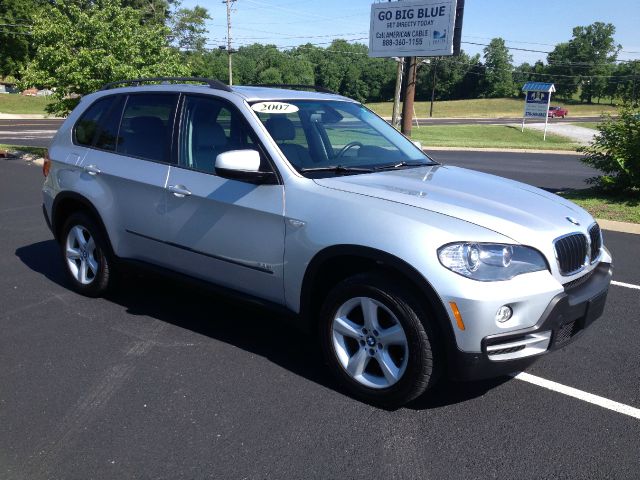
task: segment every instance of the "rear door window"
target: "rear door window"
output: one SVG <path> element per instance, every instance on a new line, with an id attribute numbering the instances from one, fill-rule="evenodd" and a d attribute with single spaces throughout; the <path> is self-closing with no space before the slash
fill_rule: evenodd
<path id="1" fill-rule="evenodd" d="M 136 94 L 129 96 L 123 113 L 118 136 L 117 153 L 160 162 L 169 162 L 171 157 L 170 152 L 174 116 L 178 98 L 178 94 Z"/>

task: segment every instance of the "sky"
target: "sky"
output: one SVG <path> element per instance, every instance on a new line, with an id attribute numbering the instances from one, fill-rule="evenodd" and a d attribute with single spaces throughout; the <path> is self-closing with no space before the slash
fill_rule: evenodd
<path id="1" fill-rule="evenodd" d="M 462 38 L 464 51 L 471 54 L 482 53 L 483 46 L 473 45 L 463 42 L 488 43 L 491 38 L 502 36 L 510 47 L 549 52 L 556 43 L 570 40 L 573 27 L 600 21 L 616 25 L 616 41 L 624 47 L 619 59 L 640 59 L 640 0 L 538 0 L 534 2 L 519 0 L 466 0 Z M 232 45 L 236 47 L 252 43 L 268 43 L 287 48 L 306 43 L 327 46 L 336 37 L 368 44 L 370 6 L 379 0 L 236 0 L 233 5 L 232 22 Z M 209 31 L 209 47 L 215 48 L 226 43 L 226 6 L 222 0 L 182 0 L 183 7 L 203 6 L 208 9 L 212 20 L 207 23 Z M 515 65 L 546 59 L 546 53 L 511 50 Z"/>

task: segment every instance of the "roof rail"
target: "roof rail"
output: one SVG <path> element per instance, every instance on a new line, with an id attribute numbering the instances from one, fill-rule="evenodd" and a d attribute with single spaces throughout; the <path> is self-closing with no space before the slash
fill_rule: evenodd
<path id="1" fill-rule="evenodd" d="M 232 90 L 229 86 L 218 80 L 198 77 L 153 77 L 151 78 L 144 78 L 124 80 L 112 82 L 106 84 L 102 86 L 101 90 L 107 90 L 120 85 L 133 84 L 133 86 L 138 86 L 143 83 L 154 82 L 161 82 L 165 83 L 174 82 L 197 82 L 207 84 L 211 88 L 231 92 Z"/>
<path id="2" fill-rule="evenodd" d="M 336 94 L 337 96 L 337 93 L 331 90 L 324 87 L 311 85 L 297 84 L 254 84 L 253 86 L 259 87 L 276 88 L 300 89 L 303 90 L 313 90 L 321 93 Z"/>

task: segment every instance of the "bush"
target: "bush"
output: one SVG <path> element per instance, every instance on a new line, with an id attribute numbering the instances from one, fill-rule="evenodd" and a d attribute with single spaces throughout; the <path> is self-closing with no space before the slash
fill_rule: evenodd
<path id="1" fill-rule="evenodd" d="M 579 148 L 586 155 L 582 158 L 582 162 L 601 171 L 603 175 L 591 178 L 588 182 L 598 186 L 604 190 L 615 192 L 640 191 L 640 110 L 625 106 L 620 109 L 619 116 L 615 118 L 609 116 L 598 126 L 599 131 L 591 145 Z"/>

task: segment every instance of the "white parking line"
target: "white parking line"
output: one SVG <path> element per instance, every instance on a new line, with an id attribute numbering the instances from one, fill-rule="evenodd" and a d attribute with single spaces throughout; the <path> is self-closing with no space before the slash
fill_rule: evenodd
<path id="1" fill-rule="evenodd" d="M 640 290 L 640 286 L 638 285 L 631 284 L 622 282 L 614 281 L 612 281 L 611 284 L 614 285 L 623 287 L 628 288 Z"/>
<path id="2" fill-rule="evenodd" d="M 640 420 L 640 409 L 633 407 L 599 396 L 570 387 L 523 372 L 513 374 L 513 378 L 523 381 L 560 393 L 567 395 L 572 397 L 622 414 L 627 415 Z"/>

